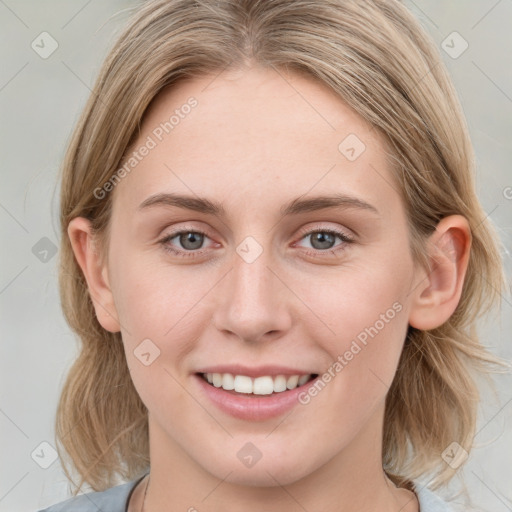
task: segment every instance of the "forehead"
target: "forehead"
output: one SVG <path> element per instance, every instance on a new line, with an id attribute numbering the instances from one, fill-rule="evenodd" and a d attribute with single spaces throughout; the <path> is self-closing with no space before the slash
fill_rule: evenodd
<path id="1" fill-rule="evenodd" d="M 231 198 L 234 205 L 280 207 L 287 199 L 312 192 L 317 194 L 335 191 L 351 193 L 365 200 L 383 203 L 397 198 L 396 188 L 389 185 L 393 181 L 385 157 L 385 143 L 381 135 L 325 85 L 307 76 L 270 69 L 245 68 L 183 81 L 162 91 L 155 99 L 146 113 L 139 137 L 128 153 L 129 158 L 134 150 L 140 154 L 128 167 L 128 176 L 116 187 L 115 194 L 130 209 L 136 208 L 149 195 L 165 192 L 178 192 L 214 197 L 218 199 Z"/>

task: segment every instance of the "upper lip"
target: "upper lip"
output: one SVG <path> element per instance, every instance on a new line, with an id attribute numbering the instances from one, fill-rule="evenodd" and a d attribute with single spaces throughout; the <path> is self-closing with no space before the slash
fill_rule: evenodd
<path id="1" fill-rule="evenodd" d="M 297 375 L 313 375 L 315 372 L 288 367 L 273 365 L 267 365 L 255 367 L 250 367 L 242 365 L 216 365 L 214 366 L 210 366 L 199 369 L 196 373 L 218 373 L 222 374 L 227 373 L 235 375 L 241 375 L 256 378 L 262 376 L 272 376 L 274 377 L 280 375 L 288 376 Z"/>

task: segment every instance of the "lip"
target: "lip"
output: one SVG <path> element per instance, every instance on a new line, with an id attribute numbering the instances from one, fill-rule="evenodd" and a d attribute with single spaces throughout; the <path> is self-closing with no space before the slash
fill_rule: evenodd
<path id="1" fill-rule="evenodd" d="M 279 375 L 289 376 L 296 375 L 302 376 L 300 375 L 318 374 L 318 371 L 305 370 L 275 365 L 268 365 L 256 367 L 249 367 L 241 365 L 219 365 L 215 366 L 207 367 L 196 370 L 197 373 L 229 373 L 235 375 L 241 375 L 256 378 L 262 376 L 270 376 L 275 377 Z"/>
<path id="2" fill-rule="evenodd" d="M 221 411 L 231 416 L 242 420 L 251 421 L 263 421 L 283 415 L 300 404 L 298 398 L 299 394 L 315 383 L 319 376 L 294 389 L 260 397 L 252 394 L 245 396 L 242 394 L 238 395 L 213 386 L 206 381 L 201 374 L 194 374 L 193 377 L 196 381 L 202 393 Z M 199 373 L 233 373 L 230 371 L 209 371 Z M 243 373 L 236 373 L 240 375 L 252 376 Z M 286 373 L 279 373 L 285 376 Z M 222 367 L 215 367 L 218 369 Z"/>

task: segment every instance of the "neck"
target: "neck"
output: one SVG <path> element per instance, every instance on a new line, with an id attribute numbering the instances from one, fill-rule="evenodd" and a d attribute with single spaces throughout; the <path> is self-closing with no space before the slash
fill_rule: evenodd
<path id="1" fill-rule="evenodd" d="M 150 484 L 144 506 L 144 512 L 183 510 L 207 512 L 234 512 L 242 509 L 246 512 L 259 512 L 263 509 L 268 512 L 319 510 L 327 512 L 361 512 L 386 511 L 419 512 L 415 494 L 405 489 L 397 489 L 383 473 L 381 459 L 381 427 L 360 433 L 347 447 L 329 460 L 303 477 L 290 483 L 285 482 L 285 472 L 276 470 L 279 459 L 274 460 L 270 471 L 265 471 L 265 482 L 254 483 L 249 480 L 240 480 L 240 466 L 234 465 L 219 475 L 213 475 L 214 471 L 207 471 L 202 464 L 191 457 L 155 422 L 149 421 L 151 471 Z M 380 422 L 368 422 L 374 426 Z"/>

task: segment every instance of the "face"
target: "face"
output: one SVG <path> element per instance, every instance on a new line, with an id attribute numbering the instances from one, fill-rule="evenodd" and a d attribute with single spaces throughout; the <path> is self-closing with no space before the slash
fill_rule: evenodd
<path id="1" fill-rule="evenodd" d="M 138 141 L 133 146 L 140 156 L 114 190 L 107 273 L 132 379 L 149 412 L 152 462 L 172 455 L 215 477 L 249 485 L 287 485 L 345 457 L 362 460 L 380 456 L 379 450 L 385 397 L 396 370 L 407 329 L 414 270 L 405 211 L 389 168 L 381 136 L 325 86 L 307 77 L 254 68 L 186 81 L 162 93 L 147 112 Z"/>

